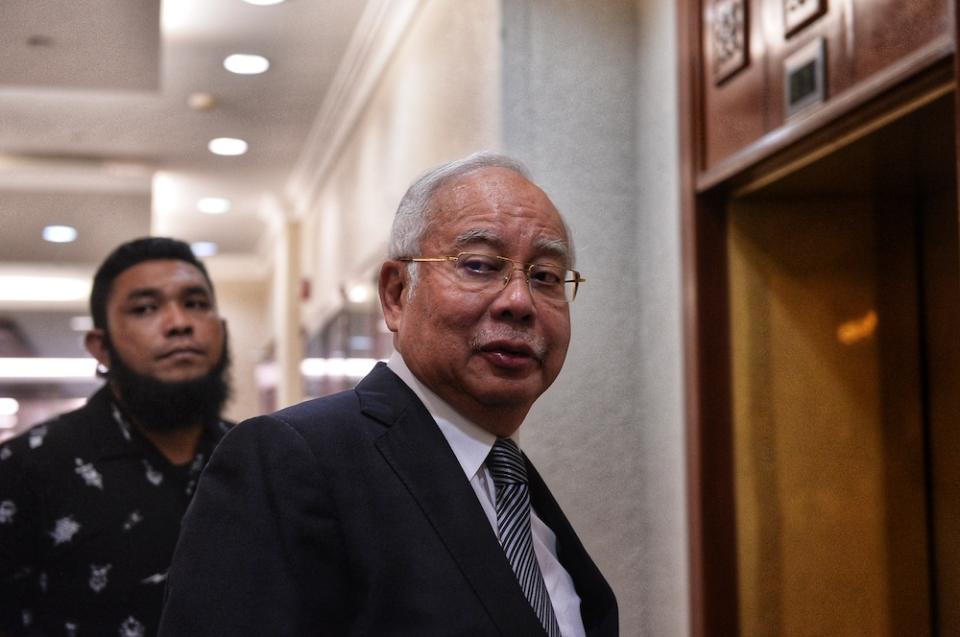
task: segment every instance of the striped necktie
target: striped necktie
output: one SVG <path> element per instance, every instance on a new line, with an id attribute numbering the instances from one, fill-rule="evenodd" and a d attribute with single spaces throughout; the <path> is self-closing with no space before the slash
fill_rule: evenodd
<path id="1" fill-rule="evenodd" d="M 498 438 L 486 460 L 486 465 L 492 476 L 496 487 L 496 510 L 500 543 L 527 599 L 550 637 L 562 637 L 539 565 L 534 552 L 530 523 L 531 511 L 526 468 L 520 452 L 515 442 L 506 438 Z"/>

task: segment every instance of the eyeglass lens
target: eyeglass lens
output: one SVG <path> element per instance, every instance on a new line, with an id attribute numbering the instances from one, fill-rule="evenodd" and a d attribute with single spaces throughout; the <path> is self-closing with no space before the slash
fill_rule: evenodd
<path id="1" fill-rule="evenodd" d="M 546 299 L 559 302 L 571 302 L 575 296 L 578 283 L 576 274 L 572 271 L 560 267 L 542 264 L 527 265 L 515 262 L 504 257 L 475 253 L 461 253 L 456 259 L 455 268 L 460 280 L 466 287 L 477 290 L 506 285 L 516 270 L 523 272 L 531 292 Z"/>

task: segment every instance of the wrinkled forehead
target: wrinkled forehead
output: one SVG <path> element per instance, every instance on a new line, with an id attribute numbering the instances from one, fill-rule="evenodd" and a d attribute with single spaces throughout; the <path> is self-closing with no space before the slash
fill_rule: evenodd
<path id="1" fill-rule="evenodd" d="M 453 237 L 452 248 L 458 251 L 470 250 L 472 248 L 483 247 L 500 254 L 504 254 L 509 251 L 509 247 L 516 237 L 489 228 L 479 227 L 469 228 Z M 551 257 L 564 263 L 571 263 L 571 251 L 567 241 L 563 238 L 549 234 L 529 236 L 527 242 L 532 254 L 538 257 Z"/>
<path id="2" fill-rule="evenodd" d="M 478 244 L 486 244 L 495 249 L 502 248 L 513 241 L 523 240 L 532 245 L 538 253 L 550 253 L 569 261 L 573 256 L 566 224 L 549 197 L 537 186 L 519 174 L 504 168 L 485 168 L 476 170 L 451 180 L 436 191 L 431 199 L 427 229 L 424 238 L 428 242 L 432 239 L 460 248 Z"/>

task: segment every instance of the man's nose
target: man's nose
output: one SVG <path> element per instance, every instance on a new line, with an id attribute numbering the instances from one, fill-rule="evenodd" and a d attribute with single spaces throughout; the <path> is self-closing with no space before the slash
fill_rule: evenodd
<path id="1" fill-rule="evenodd" d="M 192 332 L 193 328 L 191 317 L 184 307 L 177 303 L 169 303 L 164 310 L 164 332 L 169 335 L 173 335 L 188 334 Z"/>
<path id="2" fill-rule="evenodd" d="M 536 309 L 526 270 L 515 265 L 505 277 L 504 287 L 493 301 L 492 310 L 497 317 L 515 321 L 528 322 L 534 317 Z"/>

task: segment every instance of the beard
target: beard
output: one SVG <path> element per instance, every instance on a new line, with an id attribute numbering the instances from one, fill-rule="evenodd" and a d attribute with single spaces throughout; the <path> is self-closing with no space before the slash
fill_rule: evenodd
<path id="1" fill-rule="evenodd" d="M 106 376 L 118 396 L 118 403 L 125 415 L 139 425 L 150 431 L 171 431 L 190 428 L 198 424 L 209 425 L 219 421 L 222 409 L 231 393 L 229 375 L 230 359 L 228 347 L 225 341 L 222 355 L 216 365 L 205 375 L 191 380 L 172 382 L 162 381 L 135 371 L 126 364 L 108 340 L 107 345 L 111 364 Z"/>

